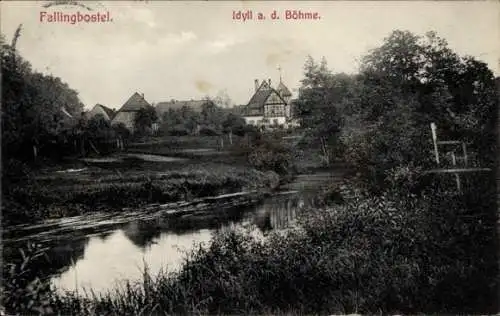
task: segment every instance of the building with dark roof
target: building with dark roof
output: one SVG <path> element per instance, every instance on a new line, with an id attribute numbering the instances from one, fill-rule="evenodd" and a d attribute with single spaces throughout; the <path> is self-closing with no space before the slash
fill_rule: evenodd
<path id="1" fill-rule="evenodd" d="M 139 93 L 135 92 L 124 104 L 118 111 L 112 120 L 111 124 L 116 125 L 122 123 L 124 124 L 126 128 L 133 132 L 134 128 L 135 116 L 141 109 L 145 109 L 152 106 L 144 99 L 144 95 Z"/>
<path id="2" fill-rule="evenodd" d="M 115 114 L 115 110 L 107 107 L 101 104 L 96 104 L 91 110 L 85 113 L 85 117 L 86 119 L 90 119 L 95 117 L 99 115 L 103 117 L 105 120 L 109 122 L 114 118 Z"/>
<path id="3" fill-rule="evenodd" d="M 247 105 L 242 110 L 242 114 L 247 124 L 262 126 L 280 126 L 287 127 L 289 122 L 291 121 L 291 92 L 280 79 L 279 85 L 276 89 L 271 86 L 271 79 L 264 80 L 259 84 L 257 78 L 254 82 L 255 87 L 255 91 Z"/>
<path id="4" fill-rule="evenodd" d="M 165 102 L 159 102 L 155 107 L 159 118 L 162 118 L 164 113 L 168 112 L 170 110 L 179 110 L 185 107 L 189 108 L 196 112 L 201 113 L 205 105 L 209 105 L 214 103 L 210 100 L 188 100 L 186 101 L 172 100 Z"/>

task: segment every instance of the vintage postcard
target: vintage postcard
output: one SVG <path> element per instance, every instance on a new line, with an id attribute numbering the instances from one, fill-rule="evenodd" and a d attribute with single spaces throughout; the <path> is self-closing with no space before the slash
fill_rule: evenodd
<path id="1" fill-rule="evenodd" d="M 498 200 L 500 56 L 500 1 L 1 1 L 1 11 L 2 277 L 2 315 L 325 314 L 494 314 L 498 312 Z"/>

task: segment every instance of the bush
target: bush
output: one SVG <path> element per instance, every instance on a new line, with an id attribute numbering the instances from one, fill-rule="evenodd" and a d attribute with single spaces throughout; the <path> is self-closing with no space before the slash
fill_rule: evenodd
<path id="1" fill-rule="evenodd" d="M 496 245 L 496 213 L 495 192 L 486 190 L 467 192 L 462 195 L 433 188 L 419 197 L 389 193 L 376 197 L 349 186 L 335 188 L 342 196 L 343 202 L 325 210 L 309 210 L 301 215 L 298 226 L 283 232 L 274 232 L 266 237 L 260 236 L 250 229 L 222 230 L 215 235 L 208 247 L 200 245 L 188 254 L 180 271 L 174 274 L 161 274 L 154 279 L 146 270 L 143 281 L 104 296 L 87 298 L 70 294 L 62 296 L 53 293 L 48 301 L 46 295 L 34 298 L 30 306 L 24 305 L 24 298 L 30 299 L 40 291 L 26 292 L 23 287 L 14 299 L 8 302 L 10 306 L 16 306 L 19 312 L 32 311 L 31 306 L 43 306 L 61 314 L 133 314 L 139 311 L 146 313 L 186 314 L 197 313 L 205 314 L 276 313 L 308 314 L 357 313 L 367 314 L 464 313 L 491 313 L 495 312 L 497 264 Z"/>
<path id="2" fill-rule="evenodd" d="M 285 147 L 278 142 L 267 139 L 265 140 L 260 140 L 253 146 L 248 158 L 249 164 L 259 170 L 269 170 L 274 171 L 281 175 L 288 175 L 295 172 L 295 167 L 293 161 L 293 156 L 291 150 Z"/>
<path id="3" fill-rule="evenodd" d="M 345 200 L 342 204 L 326 210 L 310 210 L 299 218 L 299 226 L 284 232 L 274 232 L 266 237 L 256 236 L 253 230 L 240 229 L 218 231 L 208 247 L 199 246 L 189 253 L 180 271 L 174 275 L 164 275 L 155 279 L 146 274 L 144 281 L 116 296 L 97 298 L 87 302 L 67 296 L 61 310 L 76 313 L 83 310 L 103 313 L 130 314 L 138 310 L 145 312 L 223 314 L 258 313 L 326 314 L 339 313 L 387 314 L 444 313 L 494 313 L 497 309 L 494 305 L 497 267 L 496 254 L 492 249 L 496 241 L 494 237 L 494 216 L 487 215 L 491 207 L 491 192 L 461 195 L 437 191 L 419 198 L 413 196 L 403 199 L 399 196 L 388 194 L 377 197 L 370 196 L 363 191 L 343 187 L 339 189 Z"/>
<path id="4" fill-rule="evenodd" d="M 177 125 L 173 127 L 169 129 L 168 129 L 167 133 L 172 136 L 185 136 L 189 134 L 189 130 L 182 125 Z"/>
<path id="5" fill-rule="evenodd" d="M 221 133 L 214 128 L 213 127 L 205 126 L 203 127 L 201 127 L 199 131 L 199 134 L 203 136 L 217 136 L 221 134 Z"/>

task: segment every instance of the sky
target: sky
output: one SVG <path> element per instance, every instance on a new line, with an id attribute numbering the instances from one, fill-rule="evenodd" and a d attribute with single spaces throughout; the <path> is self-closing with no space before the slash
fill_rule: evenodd
<path id="1" fill-rule="evenodd" d="M 494 1 L 423 1 L 365 1 L 361 2 L 349 1 L 302 2 L 298 1 L 228 1 L 178 2 L 144 1 L 83 2 L 91 11 L 78 6 L 60 5 L 44 8 L 47 2 L 35 1 L 1 1 L 1 31 L 9 42 L 19 24 L 23 25 L 17 47 L 23 57 L 28 60 L 37 71 L 58 76 L 78 93 L 87 110 L 98 103 L 117 109 L 135 92 L 143 93 L 146 100 L 151 103 L 164 101 L 198 99 L 208 95 L 213 97 L 225 91 L 235 104 L 247 104 L 254 90 L 254 80 L 271 79 L 273 85 L 279 83 L 281 71 L 282 80 L 295 95 L 303 75 L 303 66 L 308 54 L 318 61 L 324 55 L 332 72 L 356 73 L 359 67 L 359 60 L 371 49 L 378 47 L 393 30 L 408 30 L 420 36 L 431 30 L 448 41 L 450 47 L 461 55 L 470 55 L 485 62 L 496 75 L 500 75 L 500 2 Z M 49 23 L 46 17 L 40 22 L 42 12 L 49 14 L 59 12 L 67 14 L 109 13 L 112 21 L 99 23 Z M 318 13 L 320 20 L 285 20 L 285 10 Z M 233 20 L 233 12 L 253 12 L 252 21 Z M 275 10 L 281 16 L 281 20 L 272 20 L 270 14 Z M 266 20 L 256 19 L 259 12 L 265 14 Z"/>

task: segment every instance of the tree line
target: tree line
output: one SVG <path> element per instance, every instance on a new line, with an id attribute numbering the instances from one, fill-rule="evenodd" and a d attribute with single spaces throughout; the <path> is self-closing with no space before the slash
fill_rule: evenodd
<path id="1" fill-rule="evenodd" d="M 90 152 L 101 153 L 109 151 L 134 137 L 151 136 L 151 125 L 160 121 L 154 107 L 141 110 L 135 117 L 135 132 L 133 136 L 123 124 L 112 125 L 100 116 L 89 118 L 84 115 L 84 106 L 75 90 L 70 87 L 58 77 L 48 74 L 44 74 L 33 70 L 31 64 L 20 55 L 16 48 L 16 44 L 21 34 L 21 26 L 19 26 L 11 43 L 7 43 L 4 36 L 0 36 L 0 52 L 2 76 L 2 146 L 4 167 L 10 165 L 31 164 L 49 159 L 59 159 L 68 155 L 84 155 Z M 218 135 L 223 134 L 244 133 L 246 124 L 240 116 L 224 111 L 219 107 L 207 102 L 200 114 L 189 108 L 171 111 L 162 116 L 160 132 L 164 134 L 179 135 L 198 133 Z M 122 142 L 115 145 L 118 139 Z"/>
<path id="2" fill-rule="evenodd" d="M 83 111 L 83 104 L 78 97 L 78 93 L 57 77 L 33 71 L 30 63 L 22 58 L 16 49 L 15 45 L 20 35 L 21 28 L 19 27 L 11 44 L 6 43 L 4 35 L 0 37 L 0 52 L 2 76 L 2 149 L 4 162 L 14 159 L 20 161 L 32 161 L 34 156 L 43 155 L 60 150 L 77 131 L 74 129 Z"/>
<path id="3" fill-rule="evenodd" d="M 303 127 L 311 129 L 310 134 L 319 142 L 326 162 L 338 157 L 353 164 L 373 182 L 374 187 L 384 187 L 389 179 L 388 175 L 431 165 L 433 160 L 430 123 L 434 122 L 438 126 L 440 140 L 459 140 L 467 143 L 471 151 L 476 153 L 478 162 L 484 166 L 493 166 L 496 156 L 495 147 L 497 108 L 497 95 L 494 75 L 485 63 L 470 56 L 461 57 L 451 49 L 446 41 L 433 32 L 418 36 L 410 32 L 396 30 L 386 38 L 381 46 L 369 52 L 362 60 L 359 72 L 354 74 L 334 73 L 330 70 L 324 57 L 319 63 L 309 56 L 304 67 L 304 75 L 297 102 L 297 111 Z M 411 171 L 406 171 L 405 177 L 411 177 Z"/>

